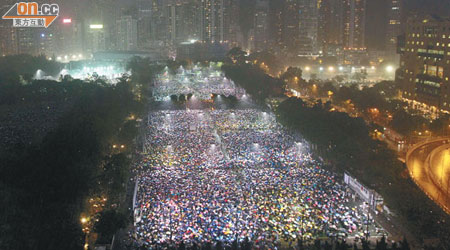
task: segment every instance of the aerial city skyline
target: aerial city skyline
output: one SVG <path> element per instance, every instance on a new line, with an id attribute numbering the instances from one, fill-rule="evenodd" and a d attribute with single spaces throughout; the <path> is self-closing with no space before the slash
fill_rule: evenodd
<path id="1" fill-rule="evenodd" d="M 61 15 L 49 29 L 27 30 L 11 28 L 7 21 L 2 21 L 1 54 L 5 55 L 21 53 L 53 55 L 68 55 L 89 54 L 100 51 L 159 51 L 156 55 L 161 58 L 175 56 L 182 43 L 193 41 L 222 44 L 227 48 L 238 46 L 249 51 L 261 51 L 271 49 L 274 53 L 292 56 L 335 56 L 341 64 L 357 64 L 361 59 L 374 61 L 379 57 L 393 60 L 390 56 L 396 52 L 396 37 L 405 31 L 406 17 L 413 12 L 406 7 L 401 0 L 380 1 L 362 0 L 333 0 L 271 1 L 267 0 L 243 1 L 232 0 L 216 1 L 173 0 L 162 1 L 138 0 L 125 3 L 112 1 L 94 1 L 61 8 Z M 11 5 L 4 4 L 1 9 L 6 11 Z M 40 39 L 39 43 L 30 43 L 35 38 Z M 61 2 L 61 6 L 69 5 Z"/>

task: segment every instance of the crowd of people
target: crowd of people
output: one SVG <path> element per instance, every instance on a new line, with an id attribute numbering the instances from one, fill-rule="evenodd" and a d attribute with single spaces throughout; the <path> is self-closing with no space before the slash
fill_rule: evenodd
<path id="1" fill-rule="evenodd" d="M 46 134 L 57 126 L 59 120 L 66 111 L 70 108 L 70 104 L 65 103 L 49 102 L 42 102 L 44 103 L 32 104 L 4 105 L 0 106 L 0 136 L 2 139 L 0 145 L 1 150 L 6 150 L 17 145 L 30 145 L 35 142 L 39 142 Z"/>
<path id="2" fill-rule="evenodd" d="M 244 89 L 238 88 L 232 80 L 226 78 L 222 72 L 216 67 L 203 68 L 195 66 L 191 69 L 185 69 L 181 66 L 177 71 L 176 74 L 170 74 L 168 69 L 166 68 L 163 74 L 159 75 L 156 81 L 152 96 L 157 101 L 163 101 L 168 99 L 172 95 L 176 96 L 193 94 L 198 98 L 202 100 L 210 99 L 211 93 L 214 93 L 226 96 L 232 96 L 241 97 L 244 93 Z"/>
<path id="3" fill-rule="evenodd" d="M 130 234 L 135 244 L 148 247 L 183 244 L 188 245 L 219 241 L 226 245 L 235 242 L 251 241 L 255 247 L 266 247 L 274 249 L 281 244 L 287 244 L 302 240 L 314 239 L 321 236 L 337 236 L 358 235 L 364 232 L 368 222 L 362 207 L 355 203 L 349 190 L 330 172 L 321 167 L 321 162 L 311 156 L 307 144 L 277 124 L 272 114 L 252 109 L 248 110 L 194 110 L 160 111 L 151 113 L 148 118 L 148 132 L 146 136 L 146 146 L 144 161 L 139 165 L 138 184 L 135 204 L 135 216 L 134 229 Z"/>

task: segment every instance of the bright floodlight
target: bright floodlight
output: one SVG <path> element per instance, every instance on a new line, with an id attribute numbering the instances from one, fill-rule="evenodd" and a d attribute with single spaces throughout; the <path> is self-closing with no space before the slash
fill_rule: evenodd
<path id="1" fill-rule="evenodd" d="M 320 71 L 324 71 L 322 70 L 325 68 L 321 67 L 319 69 Z"/>
<path id="2" fill-rule="evenodd" d="M 90 29 L 103 29 L 103 24 L 91 24 L 90 27 Z"/>
<path id="3" fill-rule="evenodd" d="M 389 73 L 393 72 L 394 68 L 394 67 L 390 65 L 386 67 L 386 71 Z"/>
<path id="4" fill-rule="evenodd" d="M 310 69 L 309 65 L 308 67 L 307 65 L 305 68 L 306 71 L 309 71 Z"/>
<path id="5" fill-rule="evenodd" d="M 65 18 L 64 20 L 63 18 L 63 23 L 66 24 L 70 24 L 72 21 L 73 20 L 69 18 Z"/>
<path id="6" fill-rule="evenodd" d="M 335 71 L 334 70 L 334 67 L 330 66 L 329 68 L 328 66 L 328 70 L 331 72 Z"/>
<path id="7" fill-rule="evenodd" d="M 341 65 L 339 68 L 339 71 L 343 71 L 343 67 Z"/>

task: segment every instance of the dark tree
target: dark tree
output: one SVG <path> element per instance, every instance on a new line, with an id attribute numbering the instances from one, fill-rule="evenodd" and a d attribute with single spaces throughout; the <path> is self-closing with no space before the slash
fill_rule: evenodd
<path id="1" fill-rule="evenodd" d="M 98 222 L 95 222 L 94 229 L 99 235 L 97 242 L 101 244 L 109 244 L 111 241 L 114 234 L 117 230 L 126 226 L 127 222 L 126 215 L 119 213 L 115 210 L 107 210 L 100 213 Z"/>

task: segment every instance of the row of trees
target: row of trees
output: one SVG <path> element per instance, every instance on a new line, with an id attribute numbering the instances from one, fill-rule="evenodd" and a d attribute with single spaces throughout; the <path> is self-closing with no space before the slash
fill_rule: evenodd
<path id="1" fill-rule="evenodd" d="M 267 97 L 272 96 L 282 96 L 284 92 L 284 82 L 277 78 L 272 77 L 266 74 L 263 70 L 259 68 L 249 64 L 237 65 L 232 65 L 226 64 L 221 67 L 227 78 L 233 79 L 236 83 L 240 85 L 246 89 L 247 93 L 251 95 L 259 101 L 264 101 Z"/>
<path id="2" fill-rule="evenodd" d="M 336 86 L 340 84 L 334 81 L 321 82 L 312 80 L 308 82 L 299 78 L 298 82 L 294 86 L 306 95 L 316 98 L 327 98 L 335 105 L 343 107 L 349 112 L 375 120 L 384 125 L 389 127 L 406 136 L 412 136 L 417 135 L 417 132 L 429 131 L 434 135 L 449 135 L 449 116 L 444 114 L 437 119 L 431 122 L 420 114 L 416 114 L 411 109 L 408 113 L 404 110 L 408 109 L 408 104 L 397 98 L 399 89 L 393 81 L 383 81 L 372 86 L 359 87 L 358 85 L 354 84 L 350 86 Z M 285 74 L 291 75 L 292 69 L 288 69 L 281 77 L 283 78 Z M 295 72 L 300 71 L 297 75 L 301 75 L 300 69 L 296 68 Z M 288 78 L 288 83 L 292 83 L 292 78 Z"/>

